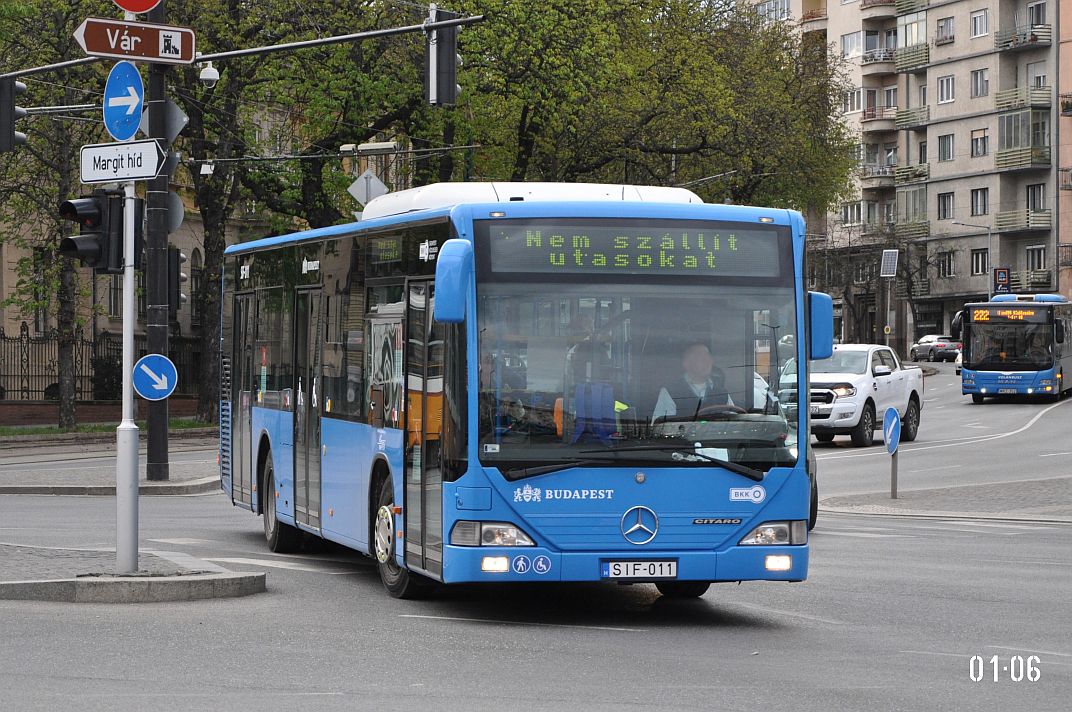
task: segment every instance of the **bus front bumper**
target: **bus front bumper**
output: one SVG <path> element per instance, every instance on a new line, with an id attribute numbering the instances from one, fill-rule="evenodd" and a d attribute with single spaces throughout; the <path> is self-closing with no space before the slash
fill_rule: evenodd
<path id="1" fill-rule="evenodd" d="M 809 544 L 780 546 L 735 546 L 722 551 L 674 551 L 558 552 L 539 547 L 461 547 L 446 545 L 444 555 L 445 563 L 443 571 L 444 583 L 499 582 L 577 582 L 614 581 L 622 583 L 643 583 L 669 579 L 656 577 L 614 578 L 605 575 L 608 562 L 676 562 L 676 580 L 709 581 L 769 580 L 776 581 L 804 581 L 808 574 Z"/>

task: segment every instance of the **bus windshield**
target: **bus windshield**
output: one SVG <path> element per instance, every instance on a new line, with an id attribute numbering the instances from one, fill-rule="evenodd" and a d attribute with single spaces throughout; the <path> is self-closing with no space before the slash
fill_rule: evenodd
<path id="1" fill-rule="evenodd" d="M 985 323 L 973 322 L 971 326 L 969 343 L 964 366 L 973 370 L 990 370 L 1023 371 L 1045 370 L 1053 366 L 1053 325 L 1044 323 Z"/>
<path id="2" fill-rule="evenodd" d="M 478 285 L 479 379 L 479 436 L 481 461 L 501 468 L 508 479 L 526 475 L 528 469 L 575 461 L 594 466 L 641 462 L 671 466 L 710 466 L 713 461 L 731 462 L 763 472 L 773 466 L 792 465 L 796 459 L 796 403 L 786 393 L 796 388 L 796 376 L 778 375 L 785 363 L 797 354 L 781 337 L 795 334 L 795 301 L 792 287 L 723 286 L 716 284 L 645 284 L 637 279 L 591 284 L 580 278 L 570 282 L 497 282 Z"/>

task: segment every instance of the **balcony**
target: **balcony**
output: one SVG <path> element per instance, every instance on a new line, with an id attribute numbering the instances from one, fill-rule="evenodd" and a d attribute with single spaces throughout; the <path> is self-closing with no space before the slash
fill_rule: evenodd
<path id="1" fill-rule="evenodd" d="M 1058 185 L 1060 190 L 1072 190 L 1072 168 L 1060 168 L 1058 174 Z"/>
<path id="2" fill-rule="evenodd" d="M 924 128 L 929 120 L 929 107 L 925 106 L 914 109 L 899 111 L 896 116 L 895 125 L 897 130 Z"/>
<path id="3" fill-rule="evenodd" d="M 939 32 L 934 39 L 934 45 L 939 46 L 951 44 L 955 41 L 955 35 L 951 32 L 945 31 L 947 32 Z"/>
<path id="4" fill-rule="evenodd" d="M 866 189 L 877 189 L 894 187 L 894 174 L 895 166 L 891 166 L 876 164 L 865 164 L 861 166 L 860 173 L 861 188 Z"/>
<path id="5" fill-rule="evenodd" d="M 870 76 L 895 73 L 895 61 L 896 51 L 893 49 L 881 48 L 866 51 L 862 56 L 861 61 L 862 76 Z"/>
<path id="6" fill-rule="evenodd" d="M 896 127 L 896 119 L 898 115 L 898 110 L 896 106 L 891 106 L 887 107 L 868 107 L 863 110 L 860 119 L 862 132 L 887 132 L 894 131 Z"/>
<path id="7" fill-rule="evenodd" d="M 908 47 L 898 49 L 895 60 L 895 68 L 897 72 L 916 72 L 924 70 L 930 59 L 930 47 L 926 42 Z"/>
<path id="8" fill-rule="evenodd" d="M 1052 227 L 1052 216 L 1050 210 L 1038 210 L 1023 209 L 1019 210 L 1007 211 L 997 213 L 995 217 L 995 232 L 1011 232 L 1049 231 Z"/>
<path id="9" fill-rule="evenodd" d="M 1060 102 L 1060 112 L 1061 116 L 1072 116 L 1072 93 L 1064 93 L 1059 96 Z"/>
<path id="10" fill-rule="evenodd" d="M 1053 91 L 1048 85 L 1039 87 L 1021 87 L 1000 91 L 995 94 L 995 109 L 1000 110 L 1008 110 L 1035 107 L 1051 107 Z"/>
<path id="11" fill-rule="evenodd" d="M 828 16 L 825 2 L 817 4 L 806 3 L 802 9 L 801 22 L 803 32 L 822 31 L 826 31 Z"/>
<path id="12" fill-rule="evenodd" d="M 929 0 L 895 0 L 895 10 L 898 15 L 909 13 L 926 8 L 929 4 Z"/>
<path id="13" fill-rule="evenodd" d="M 867 237 L 886 236 L 894 230 L 894 224 L 889 222 L 879 221 L 877 222 L 865 222 L 860 225 L 860 232 L 861 236 Z"/>
<path id="14" fill-rule="evenodd" d="M 1010 272 L 1010 291 L 1016 293 L 1039 292 L 1049 291 L 1053 289 L 1053 275 L 1052 270 L 1046 269 L 1038 270 L 1019 270 Z"/>
<path id="15" fill-rule="evenodd" d="M 901 185 L 923 181 L 927 180 L 929 176 L 929 163 L 924 163 L 897 167 L 894 170 L 894 180 L 897 185 Z"/>
<path id="16" fill-rule="evenodd" d="M 925 238 L 930 235 L 929 222 L 924 218 L 910 219 L 912 220 L 899 221 L 896 223 L 894 231 L 897 238 L 902 239 L 916 239 Z"/>
<path id="17" fill-rule="evenodd" d="M 1050 25 L 1022 25 L 1007 29 L 999 30 L 995 33 L 995 46 L 997 50 L 1019 51 L 1051 46 L 1052 40 L 1052 29 Z"/>
<path id="18" fill-rule="evenodd" d="M 893 18 L 897 15 L 896 0 L 862 0 L 860 4 L 861 20 L 884 19 L 888 19 Z"/>
<path id="19" fill-rule="evenodd" d="M 1051 147 L 1034 147 L 1006 149 L 997 151 L 995 155 L 995 166 L 998 171 L 1022 171 L 1049 168 L 1051 164 Z"/>

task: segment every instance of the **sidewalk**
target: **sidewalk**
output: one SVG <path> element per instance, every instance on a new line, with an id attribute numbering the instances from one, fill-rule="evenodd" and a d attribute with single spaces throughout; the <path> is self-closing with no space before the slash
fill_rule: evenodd
<path id="1" fill-rule="evenodd" d="M 75 495 L 115 495 L 116 477 L 114 435 L 109 442 L 83 442 L 27 441 L 15 443 L 6 440 L 0 448 L 0 494 Z M 219 468 L 217 462 L 218 439 L 202 436 L 170 443 L 169 479 L 163 482 L 147 480 L 145 470 L 145 442 L 142 438 L 139 456 L 139 490 L 142 495 L 187 495 L 213 492 L 219 489 Z"/>
<path id="2" fill-rule="evenodd" d="M 1011 483 L 987 484 L 918 490 L 900 491 L 897 500 L 891 499 L 889 491 L 862 495 L 822 498 L 819 507 L 820 512 L 936 517 L 1010 520 L 1039 522 L 1072 523 L 1072 476 L 1059 478 Z"/>
<path id="3" fill-rule="evenodd" d="M 266 575 L 262 573 L 237 573 L 179 552 L 141 550 L 139 560 L 139 570 L 136 574 L 115 575 L 116 556 L 114 550 L 41 547 L 0 543 L 0 561 L 4 561 L 0 576 L 0 600 L 24 600 L 77 603 L 130 603 L 184 601 L 249 595 L 265 591 Z"/>

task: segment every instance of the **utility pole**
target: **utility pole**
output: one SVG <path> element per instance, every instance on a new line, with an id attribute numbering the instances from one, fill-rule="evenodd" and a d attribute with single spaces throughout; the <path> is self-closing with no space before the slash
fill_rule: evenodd
<path id="1" fill-rule="evenodd" d="M 148 182 L 146 198 L 146 251 L 145 282 L 147 311 L 146 318 L 147 352 L 169 356 L 168 213 L 169 174 L 162 170 L 160 175 Z M 147 479 L 151 481 L 165 481 L 169 479 L 168 424 L 168 399 L 147 402 Z M 165 156 L 170 155 L 170 147 L 166 127 L 166 80 L 167 64 L 151 63 L 149 67 L 149 80 L 146 94 L 147 102 L 149 137 L 158 141 Z M 162 0 L 148 15 L 148 21 L 164 25 L 166 3 Z"/>

